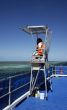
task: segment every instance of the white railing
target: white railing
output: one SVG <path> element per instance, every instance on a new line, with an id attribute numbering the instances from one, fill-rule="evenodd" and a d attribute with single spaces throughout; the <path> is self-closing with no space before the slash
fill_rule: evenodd
<path id="1" fill-rule="evenodd" d="M 21 74 L 9 77 L 1 79 L 0 82 L 7 81 L 9 81 L 9 86 L 7 87 L 4 87 L 7 89 L 8 87 L 8 91 L 8 92 L 1 96 L 0 95 L 0 100 L 7 96 L 9 96 L 8 100 L 8 104 L 6 108 L 2 110 L 11 110 L 8 108 L 13 108 L 14 107 L 22 100 L 26 97 L 28 97 L 30 95 L 30 91 L 29 90 L 27 91 L 15 100 L 12 102 L 11 101 L 11 94 L 18 91 L 19 90 L 24 88 L 22 87 L 28 86 L 26 85 L 30 85 L 30 81 L 26 82 L 28 83 L 23 84 L 20 86 L 16 88 L 15 87 L 12 91 L 12 85 L 11 85 L 13 78 L 20 77 L 18 76 L 23 77 L 23 75 L 25 75 L 29 74 L 30 75 L 29 73 L 24 73 L 26 74 Z M 49 70 L 49 76 L 47 76 L 48 78 L 46 79 L 49 79 L 53 77 L 62 76 L 67 77 L 67 70 L 65 70 L 64 71 L 63 66 L 52 66 L 54 67 L 50 67 L 53 69 Z M 3 88 L 0 88 L 0 92 L 1 91 Z M 66 74 L 64 74 L 65 71 Z M 67 66 L 66 67 L 67 69 Z M 29 75 L 29 77 L 30 77 L 30 76 Z"/>
<path id="2" fill-rule="evenodd" d="M 12 102 L 11 101 L 11 94 L 18 91 L 19 90 L 24 88 L 22 87 L 24 87 L 30 84 L 30 81 L 26 83 L 21 85 L 21 86 L 18 87 L 13 89 L 12 91 L 11 87 L 12 88 L 11 82 L 12 83 L 13 78 L 20 77 L 18 76 L 23 77 L 23 75 L 30 74 L 28 73 L 24 73 L 26 74 L 21 74 L 9 77 L 1 79 L 0 82 L 1 83 L 5 81 L 8 81 L 9 85 L 8 87 L 5 87 L 5 89 L 8 89 L 8 92 L 0 96 L 0 100 L 4 100 L 2 99 L 8 96 L 9 96 L 8 100 L 6 101 L 8 101 L 8 105 L 5 105 L 9 107 L 6 107 L 6 109 L 4 110 L 10 110 L 8 109 L 7 108 L 9 108 L 11 105 L 14 106 L 13 103 L 16 105 L 17 104 L 16 99 Z M 23 97 L 23 99 L 29 95 L 30 95 L 28 91 L 30 90 L 26 91 L 28 92 L 26 95 L 25 93 L 21 95 L 23 95 L 22 99 Z M 1 87 L 0 90 L 1 91 L 4 89 Z M 18 100 L 19 103 L 19 99 L 18 98 L 20 97 L 17 98 Z M 24 94 L 25 94 L 25 95 L 24 96 Z M 15 102 L 16 102 L 16 103 L 15 104 Z"/>
<path id="3" fill-rule="evenodd" d="M 57 76 L 62 77 L 67 77 L 67 66 L 54 66 L 53 70 L 52 71 L 52 76 L 56 76 L 57 78 Z M 66 68 L 66 69 L 65 70 L 65 68 Z"/>

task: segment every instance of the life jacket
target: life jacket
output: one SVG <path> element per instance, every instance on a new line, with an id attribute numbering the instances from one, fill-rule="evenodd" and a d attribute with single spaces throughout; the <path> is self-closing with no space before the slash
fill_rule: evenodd
<path id="1" fill-rule="evenodd" d="M 44 43 L 43 42 L 39 42 L 41 43 L 38 43 L 38 55 L 43 55 L 43 54 L 45 47 Z"/>

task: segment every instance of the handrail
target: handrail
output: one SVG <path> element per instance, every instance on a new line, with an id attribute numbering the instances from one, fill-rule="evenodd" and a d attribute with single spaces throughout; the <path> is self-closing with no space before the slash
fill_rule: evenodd
<path id="1" fill-rule="evenodd" d="M 6 78 L 0 79 L 0 82 L 8 80 L 9 82 L 9 87 L 5 87 L 8 88 L 8 92 L 5 94 L 1 96 L 0 95 L 0 99 L 1 99 L 7 96 L 8 94 L 9 98 L 9 106 L 11 103 L 11 93 L 12 93 L 20 89 L 29 84 L 31 83 L 29 82 L 28 82 L 25 84 L 18 86 L 20 87 L 14 88 L 12 91 L 11 88 L 12 86 L 11 85 L 12 79 L 16 77 L 21 76 L 28 74 L 30 74 L 28 71 L 27 73 L 21 74 L 16 75 L 12 76 Z M 55 68 L 54 69 L 52 68 L 53 69 L 48 71 L 51 72 L 51 75 L 58 73 L 56 72 L 60 72 L 60 69 L 56 69 L 56 67 L 60 67 L 58 68 L 62 67 L 62 71 L 67 73 L 66 69 L 65 71 L 64 71 L 62 66 L 50 66 Z M 67 67 L 67 66 L 63 66 L 66 67 Z M 60 74 L 61 73 L 59 73 L 59 74 Z"/>
<path id="2" fill-rule="evenodd" d="M 0 95 L 0 99 L 1 99 L 6 96 L 9 95 L 9 94 L 14 92 L 21 88 L 22 88 L 30 83 L 30 82 L 27 83 L 13 90 L 9 93 L 9 92 L 1 96 Z"/>
<path id="3" fill-rule="evenodd" d="M 21 88 L 22 88 L 30 83 L 30 82 L 27 83 L 13 90 L 12 90 L 11 94 L 12 93 L 20 89 Z"/>
<path id="4" fill-rule="evenodd" d="M 0 82 L 5 80 L 9 80 L 7 79 L 12 78 L 25 75 L 30 73 L 28 72 L 27 72 L 23 74 L 22 73 L 17 75 L 9 76 L 10 77 L 0 79 Z"/>
<path id="5" fill-rule="evenodd" d="M 8 80 L 10 78 L 14 78 L 20 76 L 22 76 L 30 73 L 28 71 L 27 73 L 21 74 L 16 75 L 5 78 L 0 79 L 0 82 L 6 80 Z M 55 68 L 58 67 L 62 67 L 62 66 L 55 66 Z M 54 71 L 61 71 L 59 70 L 51 70 Z M 63 66 L 64 67 L 67 67 L 67 66 Z M 65 72 L 67 72 L 66 70 Z"/>
<path id="6" fill-rule="evenodd" d="M 0 95 L 0 99 L 1 99 L 6 96 L 9 95 L 9 92 L 5 94 L 1 96 Z"/>
<path id="7" fill-rule="evenodd" d="M 13 87 L 11 83 L 14 77 L 15 78 L 16 78 L 20 76 L 21 79 L 21 75 L 22 76 L 30 74 L 28 71 L 27 73 L 21 74 L 16 75 L 5 78 L 1 79 L 0 82 L 1 83 L 5 81 L 9 81 L 7 83 L 9 84 L 7 88 L 6 86 L 7 92 L 8 93 L 5 93 L 0 96 L 0 100 L 4 100 L 2 99 L 6 97 L 6 96 L 10 97 L 8 99 L 8 105 L 10 106 L 12 102 L 11 101 L 11 94 L 15 92 L 20 89 L 21 89 L 29 84 L 30 82 L 27 81 L 25 84 L 19 85 L 19 88 L 18 86 L 12 90 L 10 89 Z M 2 89 L 2 86 L 0 92 L 1 90 L 5 89 L 5 87 Z M 14 98 L 14 100 L 15 100 L 15 99 Z M 6 106 L 7 106 L 7 105 L 6 104 Z"/>
<path id="8" fill-rule="evenodd" d="M 24 74 L 22 74 L 16 75 L 5 78 L 0 79 L 0 82 L 7 80 L 9 80 L 16 77 L 21 76 L 28 74 L 30 73 L 28 72 Z M 1 96 L 0 95 L 0 99 L 5 96 L 9 94 L 9 92 L 5 94 Z M 26 85 L 27 84 L 23 85 L 22 87 Z M 10 87 L 5 87 L 8 88 Z M 28 81 L 28 83 L 29 83 L 29 82 Z M 10 93 L 11 93 L 11 92 L 10 91 Z"/>

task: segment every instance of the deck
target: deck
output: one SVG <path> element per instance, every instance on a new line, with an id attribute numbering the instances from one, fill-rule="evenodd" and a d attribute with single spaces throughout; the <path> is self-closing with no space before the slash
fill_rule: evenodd
<path id="1" fill-rule="evenodd" d="M 38 98 L 32 97 L 27 98 L 24 102 L 23 102 L 16 107 L 15 110 L 67 110 L 67 77 L 56 77 L 52 78 L 53 85 L 52 83 L 53 88 L 53 92 L 50 92 L 49 90 L 48 96 L 48 100 L 44 100 L 46 99 L 42 100 Z"/>

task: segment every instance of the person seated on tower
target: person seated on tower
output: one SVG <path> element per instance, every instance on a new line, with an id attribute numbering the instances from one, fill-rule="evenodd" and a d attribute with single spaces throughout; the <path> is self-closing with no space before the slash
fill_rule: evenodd
<path id="1" fill-rule="evenodd" d="M 37 48 L 36 46 L 38 55 L 41 55 L 39 56 L 43 55 L 44 51 L 44 50 L 46 47 L 44 43 L 41 38 L 38 38 L 37 41 Z"/>
<path id="2" fill-rule="evenodd" d="M 41 38 L 37 38 L 37 41 L 36 52 L 35 51 L 33 55 L 38 56 L 36 55 L 41 56 L 42 56 L 46 47 L 46 46 L 42 40 Z"/>

